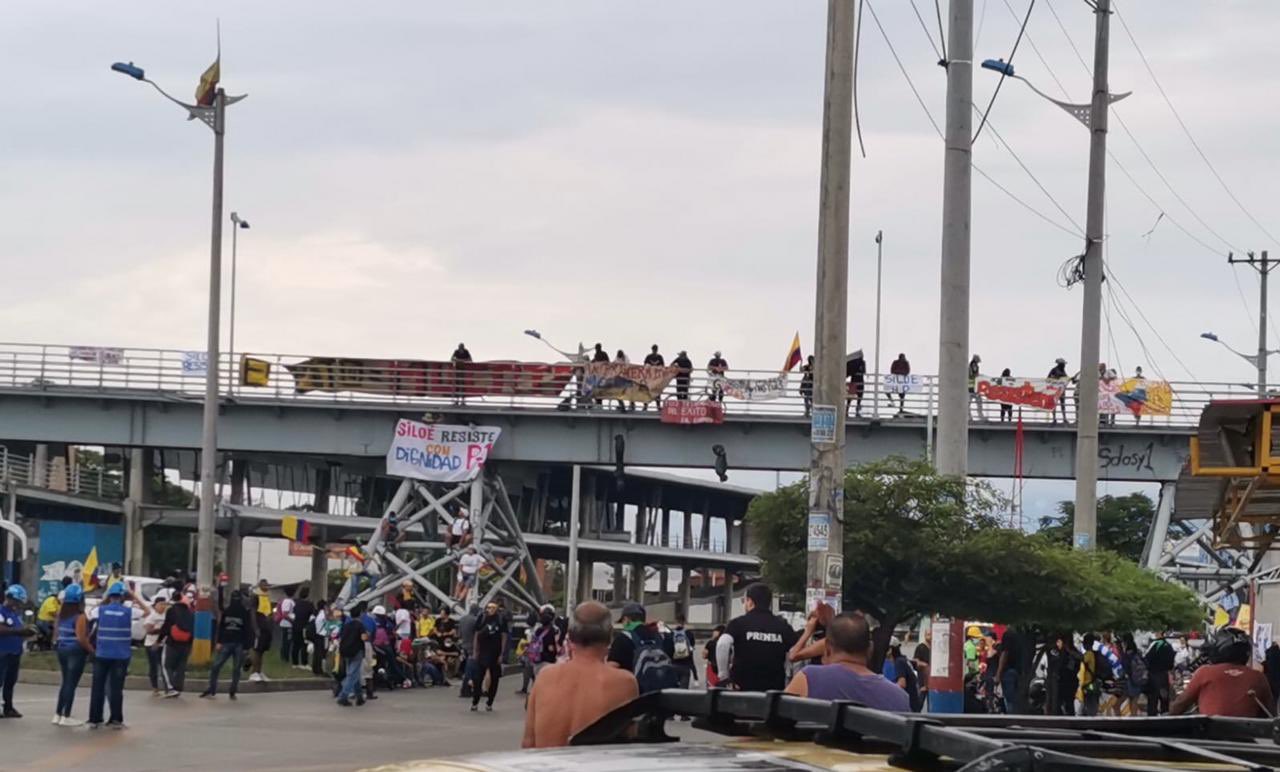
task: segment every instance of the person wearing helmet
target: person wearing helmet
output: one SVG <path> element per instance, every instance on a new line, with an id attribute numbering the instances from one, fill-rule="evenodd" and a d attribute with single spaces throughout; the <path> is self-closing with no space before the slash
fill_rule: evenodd
<path id="1" fill-rule="evenodd" d="M 70 718 L 75 695 L 89 656 L 94 654 L 94 647 L 88 635 L 89 626 L 84 610 L 84 594 L 81 585 L 71 584 L 66 587 L 62 604 L 59 609 L 53 636 L 54 644 L 61 673 L 61 684 L 52 723 L 57 726 L 78 727 L 84 723 Z"/>
<path id="2" fill-rule="evenodd" d="M 24 625 L 22 619 L 22 611 L 29 598 L 25 589 L 21 584 L 12 584 L 5 590 L 4 603 L 0 607 L 0 693 L 3 699 L 3 710 L 0 717 L 7 718 L 21 718 L 22 714 L 13 707 L 13 696 L 22 657 L 24 639 L 35 634 L 35 630 Z"/>
<path id="3" fill-rule="evenodd" d="M 1265 675 L 1249 666 L 1253 647 L 1252 641 L 1247 633 L 1237 628 L 1229 627 L 1221 630 L 1204 646 L 1204 652 L 1212 664 L 1204 665 L 1197 669 L 1185 690 L 1173 701 L 1169 711 L 1170 715 L 1182 715 L 1196 705 L 1201 715 L 1253 718 L 1270 716 L 1273 697 Z"/>
<path id="4" fill-rule="evenodd" d="M 90 729 L 99 729 L 103 724 L 104 703 L 110 703 L 110 716 L 106 726 L 116 729 L 123 729 L 123 688 L 131 656 L 132 609 L 123 604 L 126 595 L 140 605 L 141 599 L 121 581 L 110 584 L 103 602 L 98 608 L 94 666 L 92 681 L 88 725 Z"/>

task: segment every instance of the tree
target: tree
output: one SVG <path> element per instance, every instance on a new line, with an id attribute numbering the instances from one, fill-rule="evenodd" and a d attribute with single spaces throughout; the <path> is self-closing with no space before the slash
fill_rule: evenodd
<path id="1" fill-rule="evenodd" d="M 895 626 L 918 613 L 937 613 L 1049 629 L 1131 629 L 1189 625 L 1202 616 L 1193 596 L 1183 587 L 1170 584 L 1111 553 L 1074 551 L 1048 538 L 1000 527 L 997 517 L 1004 502 L 988 484 L 939 475 L 924 461 L 890 458 L 847 470 L 844 488 L 844 606 L 863 611 L 880 621 L 875 637 L 878 666 Z M 760 538 L 765 577 L 780 591 L 800 592 L 805 584 L 807 480 L 756 498 L 747 519 Z"/>
<path id="2" fill-rule="evenodd" d="M 1105 495 L 1099 498 L 1097 504 L 1097 547 L 1112 551 L 1136 563 L 1140 561 L 1147 537 L 1155 512 L 1155 505 L 1147 495 L 1137 492 L 1122 496 Z M 1073 501 L 1061 501 L 1058 506 L 1058 515 L 1041 517 L 1039 532 L 1052 540 L 1069 546 L 1072 542 L 1074 506 Z"/>

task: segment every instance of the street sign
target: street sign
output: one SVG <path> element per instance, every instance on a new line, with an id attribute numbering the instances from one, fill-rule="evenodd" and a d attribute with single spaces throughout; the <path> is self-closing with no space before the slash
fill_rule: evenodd
<path id="1" fill-rule="evenodd" d="M 842 588 L 843 572 L 843 557 L 841 554 L 829 553 L 825 559 L 825 568 L 824 575 L 826 587 L 838 591 Z"/>
<path id="2" fill-rule="evenodd" d="M 811 443 L 834 443 L 836 439 L 836 407 L 829 405 L 813 405 L 811 417 Z"/>
<path id="3" fill-rule="evenodd" d="M 829 550 L 829 540 L 831 524 L 831 518 L 828 512 L 809 512 L 808 525 L 808 552 Z"/>
<path id="4" fill-rule="evenodd" d="M 806 614 L 812 612 L 820 602 L 830 606 L 836 614 L 841 613 L 842 606 L 840 593 L 836 591 L 819 588 L 806 588 Z"/>

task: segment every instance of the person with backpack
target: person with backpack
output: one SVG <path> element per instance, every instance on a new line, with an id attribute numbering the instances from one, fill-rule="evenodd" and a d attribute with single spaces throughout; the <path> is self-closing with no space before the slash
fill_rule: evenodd
<path id="1" fill-rule="evenodd" d="M 624 606 L 621 617 L 622 630 L 615 634 L 607 658 L 609 662 L 635 675 L 641 694 L 672 688 L 679 688 L 680 671 L 672 662 L 674 652 L 672 636 L 661 633 L 656 622 L 648 623 L 645 607 L 632 601 Z"/>
<path id="2" fill-rule="evenodd" d="M 1171 675 L 1174 669 L 1176 653 L 1162 631 L 1158 634 L 1149 646 L 1144 658 L 1148 673 L 1146 692 L 1147 696 L 1147 716 L 1156 716 L 1169 713 L 1172 681 Z"/>
<path id="3" fill-rule="evenodd" d="M 539 673 L 549 665 L 556 662 L 560 653 L 560 630 L 556 623 L 554 608 L 549 604 L 544 604 L 539 610 L 538 616 L 525 650 L 525 656 L 531 667 L 534 681 Z"/>
<path id="4" fill-rule="evenodd" d="M 1121 639 L 1121 657 L 1125 678 L 1122 684 L 1121 698 L 1123 702 L 1117 711 L 1124 716 L 1132 716 L 1137 714 L 1137 699 L 1147 691 L 1149 676 L 1147 665 L 1131 633 L 1125 633 Z"/>
<path id="5" fill-rule="evenodd" d="M 694 634 L 686 628 L 684 617 L 677 617 L 676 625 L 671 634 L 672 642 L 672 663 L 680 670 L 679 677 L 679 687 L 685 689 L 689 688 L 690 684 L 698 681 L 697 672 L 694 658 L 695 644 Z"/>
<path id="6" fill-rule="evenodd" d="M 510 631 L 504 617 L 500 612 L 498 604 L 491 600 L 485 607 L 484 614 L 478 621 L 475 627 L 472 651 L 474 659 L 474 664 L 471 670 L 471 712 L 477 711 L 486 676 L 488 676 L 488 688 L 485 694 L 486 700 L 486 711 L 492 711 L 502 671 L 502 654 L 505 650 Z"/>
<path id="7" fill-rule="evenodd" d="M 177 698 L 184 689 L 186 669 L 194 638 L 194 615 L 191 608 L 194 598 L 190 592 L 177 595 L 173 603 L 166 612 L 165 619 L 158 638 L 163 643 L 162 662 L 162 672 L 166 698 Z"/>

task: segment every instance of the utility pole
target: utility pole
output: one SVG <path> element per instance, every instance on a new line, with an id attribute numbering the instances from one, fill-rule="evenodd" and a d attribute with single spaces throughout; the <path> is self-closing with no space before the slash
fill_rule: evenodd
<path id="1" fill-rule="evenodd" d="M 873 416 L 879 419 L 879 397 L 882 387 L 880 368 L 881 364 L 881 293 L 883 232 L 878 230 L 875 239 L 877 250 L 876 275 L 876 314 L 874 348 Z"/>
<path id="2" fill-rule="evenodd" d="M 845 416 L 846 329 L 847 319 L 849 219 L 851 161 L 854 0 L 829 0 L 825 67 L 815 325 L 815 403 L 812 415 L 807 589 L 838 598 L 842 585 L 842 540 Z"/>
<path id="3" fill-rule="evenodd" d="M 947 59 L 946 121 L 941 259 L 939 382 L 936 468 L 939 474 L 961 476 L 967 475 L 968 423 L 968 387 L 971 207 L 972 75 L 973 0 L 951 0 L 950 7 Z"/>
<path id="4" fill-rule="evenodd" d="M 1258 271 L 1260 277 L 1259 328 L 1258 348 L 1256 357 L 1257 379 L 1257 393 L 1259 398 L 1265 397 L 1267 392 L 1267 360 L 1269 353 L 1267 349 L 1267 329 L 1268 273 L 1276 264 L 1269 262 L 1268 251 L 1262 250 L 1260 258 L 1252 252 L 1247 253 L 1247 258 L 1236 259 L 1232 253 L 1227 256 L 1229 264 L 1243 263 L 1249 265 Z"/>
<path id="5" fill-rule="evenodd" d="M 1096 30 L 1092 95 L 1089 127 L 1091 132 L 1086 227 L 1086 246 L 1083 259 L 1084 287 L 1080 368 L 1077 389 L 1076 484 L 1073 545 L 1079 549 L 1094 549 L 1096 545 L 1096 492 L 1098 468 L 1098 376 L 1101 317 L 1101 293 L 1103 274 L 1102 250 L 1105 204 L 1106 138 L 1111 97 L 1108 84 L 1110 0 L 1095 0 Z"/>

